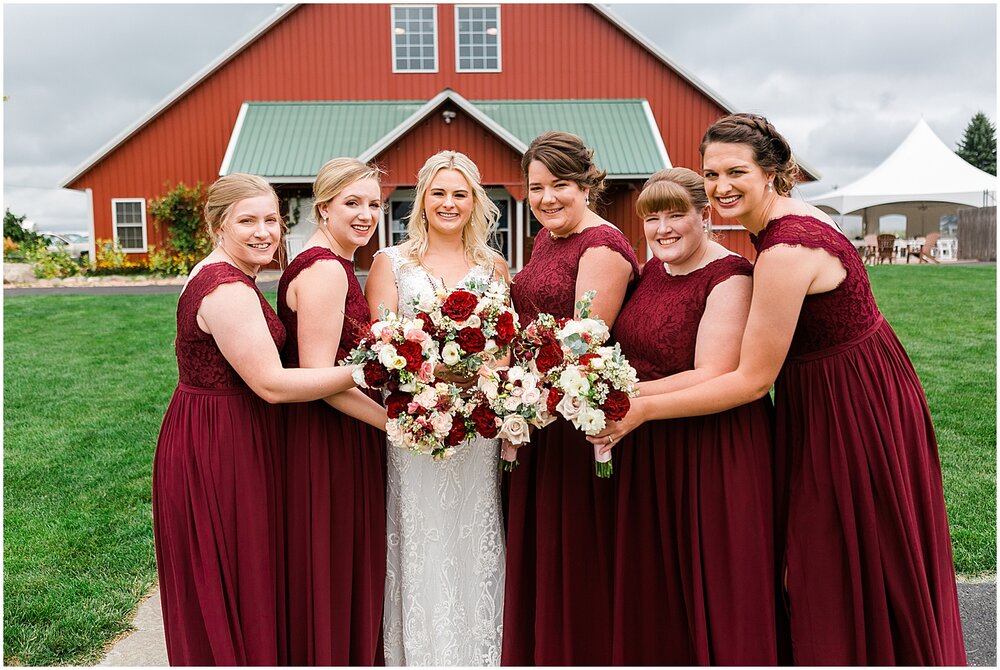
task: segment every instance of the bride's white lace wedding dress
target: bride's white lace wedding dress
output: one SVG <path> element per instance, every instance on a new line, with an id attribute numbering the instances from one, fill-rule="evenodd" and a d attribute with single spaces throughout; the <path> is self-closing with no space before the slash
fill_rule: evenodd
<path id="1" fill-rule="evenodd" d="M 478 437 L 464 445 L 447 461 L 438 461 L 389 445 L 386 510 L 387 558 L 384 609 L 384 641 L 386 665 L 451 666 L 500 665 L 505 552 L 500 505 L 498 458 L 499 442 Z M 399 314 L 413 316 L 413 300 L 440 287 L 418 264 L 406 264 L 397 246 L 380 251 L 390 258 L 397 285 Z M 465 278 L 489 278 L 491 270 L 477 266 Z"/>

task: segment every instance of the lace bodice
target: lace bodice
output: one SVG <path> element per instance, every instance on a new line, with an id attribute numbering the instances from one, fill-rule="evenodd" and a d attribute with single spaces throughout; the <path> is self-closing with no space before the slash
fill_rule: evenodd
<path id="1" fill-rule="evenodd" d="M 652 258 L 644 267 L 641 278 L 631 297 L 626 301 L 612 330 L 612 339 L 620 343 L 623 352 L 635 369 L 641 381 L 652 380 L 693 369 L 698 330 L 708 297 L 717 285 L 734 276 L 751 276 L 752 265 L 742 256 L 726 255 L 686 275 L 672 276 L 666 272 L 662 262 Z"/>
<path id="2" fill-rule="evenodd" d="M 479 437 L 464 445 L 447 461 L 435 461 L 390 445 L 388 451 L 386 514 L 387 538 L 386 587 L 384 609 L 384 643 L 386 665 L 480 666 L 500 664 L 505 559 L 498 472 L 499 441 Z M 412 317 L 414 300 L 441 287 L 441 280 L 434 280 L 417 264 L 406 264 L 397 246 L 380 251 L 390 258 L 398 292 L 398 314 Z M 474 267 L 464 278 L 490 278 L 493 268 Z"/>
<path id="3" fill-rule="evenodd" d="M 604 224 L 588 228 L 564 238 L 553 237 L 548 230 L 542 230 L 537 236 L 530 260 L 516 276 L 511 285 L 511 295 L 521 323 L 526 324 L 537 317 L 538 313 L 545 312 L 558 318 L 573 317 L 576 299 L 576 284 L 580 260 L 587 250 L 596 247 L 607 247 L 620 254 L 632 265 L 633 277 L 638 277 L 639 269 L 636 254 L 624 234 L 615 227 Z"/>
<path id="4" fill-rule="evenodd" d="M 381 250 L 376 254 L 384 254 L 390 259 L 398 293 L 398 303 L 397 312 L 403 317 L 412 317 L 415 312 L 413 308 L 414 303 L 422 297 L 432 295 L 434 291 L 443 286 L 440 279 L 431 277 L 420 265 L 407 262 L 400 248 L 396 246 Z M 460 282 L 470 279 L 488 280 L 494 277 L 494 269 L 481 266 L 474 266 Z M 455 286 L 446 286 L 449 291 Z"/>
<path id="5" fill-rule="evenodd" d="M 759 255 L 777 245 L 800 246 L 821 249 L 838 258 L 846 271 L 846 276 L 839 286 L 831 291 L 805 297 L 788 356 L 793 357 L 824 350 L 855 339 L 874 326 L 881 316 L 872 293 L 867 273 L 857 250 L 845 236 L 828 224 L 809 216 L 787 215 L 771 221 L 758 236 L 750 236 Z"/>
<path id="6" fill-rule="evenodd" d="M 339 261 L 347 275 L 348 289 L 343 310 L 344 317 L 337 357 L 338 362 L 346 357 L 357 344 L 369 321 L 369 308 L 362 289 L 354 271 L 354 264 L 352 260 L 346 259 L 323 247 L 310 247 L 297 255 L 283 272 L 278 285 L 278 314 L 287 331 L 286 344 L 282 354 L 286 367 L 298 367 L 299 359 L 297 334 L 298 314 L 288 306 L 286 295 L 291 282 L 303 271 L 319 261 L 332 260 Z"/>
<path id="7" fill-rule="evenodd" d="M 285 329 L 277 315 L 255 284 L 254 279 L 228 263 L 220 262 L 203 266 L 195 276 L 189 280 L 178 301 L 177 314 L 177 335 L 175 339 L 175 350 L 178 364 L 179 382 L 193 387 L 214 389 L 233 388 L 246 388 L 246 384 L 221 353 L 212 335 L 206 333 L 197 325 L 197 315 L 203 299 L 222 284 L 240 282 L 249 286 L 257 293 L 262 311 L 275 345 L 280 352 L 285 340 Z"/>

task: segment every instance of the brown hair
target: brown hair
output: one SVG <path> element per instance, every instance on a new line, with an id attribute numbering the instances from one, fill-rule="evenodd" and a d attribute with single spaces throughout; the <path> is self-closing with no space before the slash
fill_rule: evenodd
<path id="1" fill-rule="evenodd" d="M 704 187 L 704 180 L 702 176 L 687 168 L 679 167 L 661 170 L 651 176 L 645 183 L 636 203 L 636 210 L 639 217 L 644 218 L 653 213 L 665 211 L 682 212 L 693 208 L 700 212 L 709 203 Z"/>
<path id="2" fill-rule="evenodd" d="M 522 158 L 521 165 L 523 175 L 526 180 L 530 163 L 537 160 L 543 164 L 555 178 L 573 181 L 582 189 L 589 189 L 590 207 L 594 208 L 604 190 L 604 182 L 607 172 L 599 169 L 593 161 L 594 151 L 586 146 L 581 138 L 571 133 L 562 131 L 549 131 L 538 136 L 531 143 Z"/>
<path id="3" fill-rule="evenodd" d="M 774 189 L 779 195 L 787 196 L 798 181 L 799 170 L 787 141 L 764 116 L 747 113 L 738 113 L 723 117 L 710 126 L 704 136 L 698 151 L 704 156 L 705 148 L 712 143 L 727 143 L 748 145 L 753 151 L 755 161 L 765 173 L 774 175 Z"/>
<path id="4" fill-rule="evenodd" d="M 346 157 L 330 159 L 321 167 L 314 182 L 313 189 L 314 201 L 313 210 L 314 224 L 319 225 L 323 221 L 320 205 L 328 203 L 343 191 L 348 185 L 363 179 L 374 179 L 377 183 L 384 172 L 378 167 L 372 164 L 367 164 L 354 158 Z"/>

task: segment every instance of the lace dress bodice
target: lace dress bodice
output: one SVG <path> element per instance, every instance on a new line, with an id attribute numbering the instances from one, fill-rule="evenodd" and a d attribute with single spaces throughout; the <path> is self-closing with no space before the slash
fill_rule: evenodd
<path id="1" fill-rule="evenodd" d="M 343 360 L 358 343 L 369 321 L 369 308 L 362 289 L 355 273 L 353 261 L 346 259 L 323 247 L 310 247 L 297 255 L 283 272 L 278 287 L 278 315 L 287 328 L 287 341 L 282 356 L 286 367 L 298 367 L 299 362 L 298 341 L 297 337 L 298 315 L 288 306 L 286 296 L 290 284 L 303 271 L 319 261 L 332 260 L 338 261 L 343 267 L 347 275 L 348 287 L 344 308 L 344 317 L 337 355 L 337 361 Z"/>
<path id="2" fill-rule="evenodd" d="M 639 275 L 638 262 L 634 251 L 623 233 L 613 226 L 601 224 L 563 238 L 553 237 L 548 230 L 542 230 L 537 236 L 530 260 L 514 279 L 511 286 L 512 299 L 522 324 L 526 324 L 535 319 L 539 313 L 544 312 L 559 318 L 570 318 L 574 316 L 576 297 L 576 284 L 580 261 L 586 251 L 595 247 L 607 247 L 620 254 L 631 264 L 634 277 Z"/>
<path id="3" fill-rule="evenodd" d="M 499 442 L 478 437 L 463 445 L 449 460 L 439 461 L 389 445 L 388 450 L 387 495 L 387 554 L 384 628 L 385 664 L 449 666 L 498 665 L 500 661 L 505 558 L 498 473 Z M 412 318 L 414 300 L 433 292 L 442 285 L 417 264 L 406 264 L 397 246 L 380 251 L 390 258 L 398 292 L 398 314 Z M 465 278 L 489 279 L 493 268 L 474 267 Z"/>
<path id="4" fill-rule="evenodd" d="M 285 344 L 286 332 L 278 316 L 257 287 L 253 279 L 228 263 L 220 262 L 204 266 L 188 283 L 178 300 L 177 313 L 177 333 L 175 341 L 175 350 L 178 364 L 179 382 L 191 387 L 210 389 L 248 388 L 246 384 L 225 358 L 217 345 L 213 336 L 201 330 L 197 322 L 197 315 L 203 299 L 222 284 L 240 282 L 250 286 L 257 294 L 270 333 L 278 350 Z"/>
<path id="5" fill-rule="evenodd" d="M 711 291 L 719 284 L 734 276 L 751 276 L 753 267 L 744 257 L 728 254 L 686 275 L 670 276 L 661 262 L 654 258 L 645 265 L 639 282 L 633 293 L 622 309 L 612 331 L 612 338 L 619 343 L 626 357 L 636 370 L 640 381 L 653 380 L 693 369 L 699 326 Z"/>
<path id="6" fill-rule="evenodd" d="M 874 326 L 881 316 L 873 296 L 867 274 L 861 258 L 853 244 L 841 233 L 828 224 L 813 217 L 797 215 L 787 215 L 769 222 L 760 234 L 751 238 L 759 255 L 774 246 L 783 245 L 821 249 L 838 258 L 846 271 L 846 276 L 839 286 L 830 291 L 805 297 L 788 355 L 792 358 L 831 348 L 854 340 Z"/>

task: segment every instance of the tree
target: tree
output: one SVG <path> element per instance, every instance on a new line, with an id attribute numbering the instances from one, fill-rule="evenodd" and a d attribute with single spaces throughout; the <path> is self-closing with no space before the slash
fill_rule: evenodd
<path id="1" fill-rule="evenodd" d="M 4 218 L 4 237 L 10 239 L 19 245 L 35 246 L 43 242 L 41 236 L 23 227 L 23 223 L 26 219 L 26 215 L 16 215 L 6 208 Z"/>
<path id="2" fill-rule="evenodd" d="M 983 112 L 977 112 L 970 121 L 964 132 L 963 138 L 956 153 L 970 164 L 992 175 L 996 175 L 997 156 L 996 131 L 995 127 Z"/>

